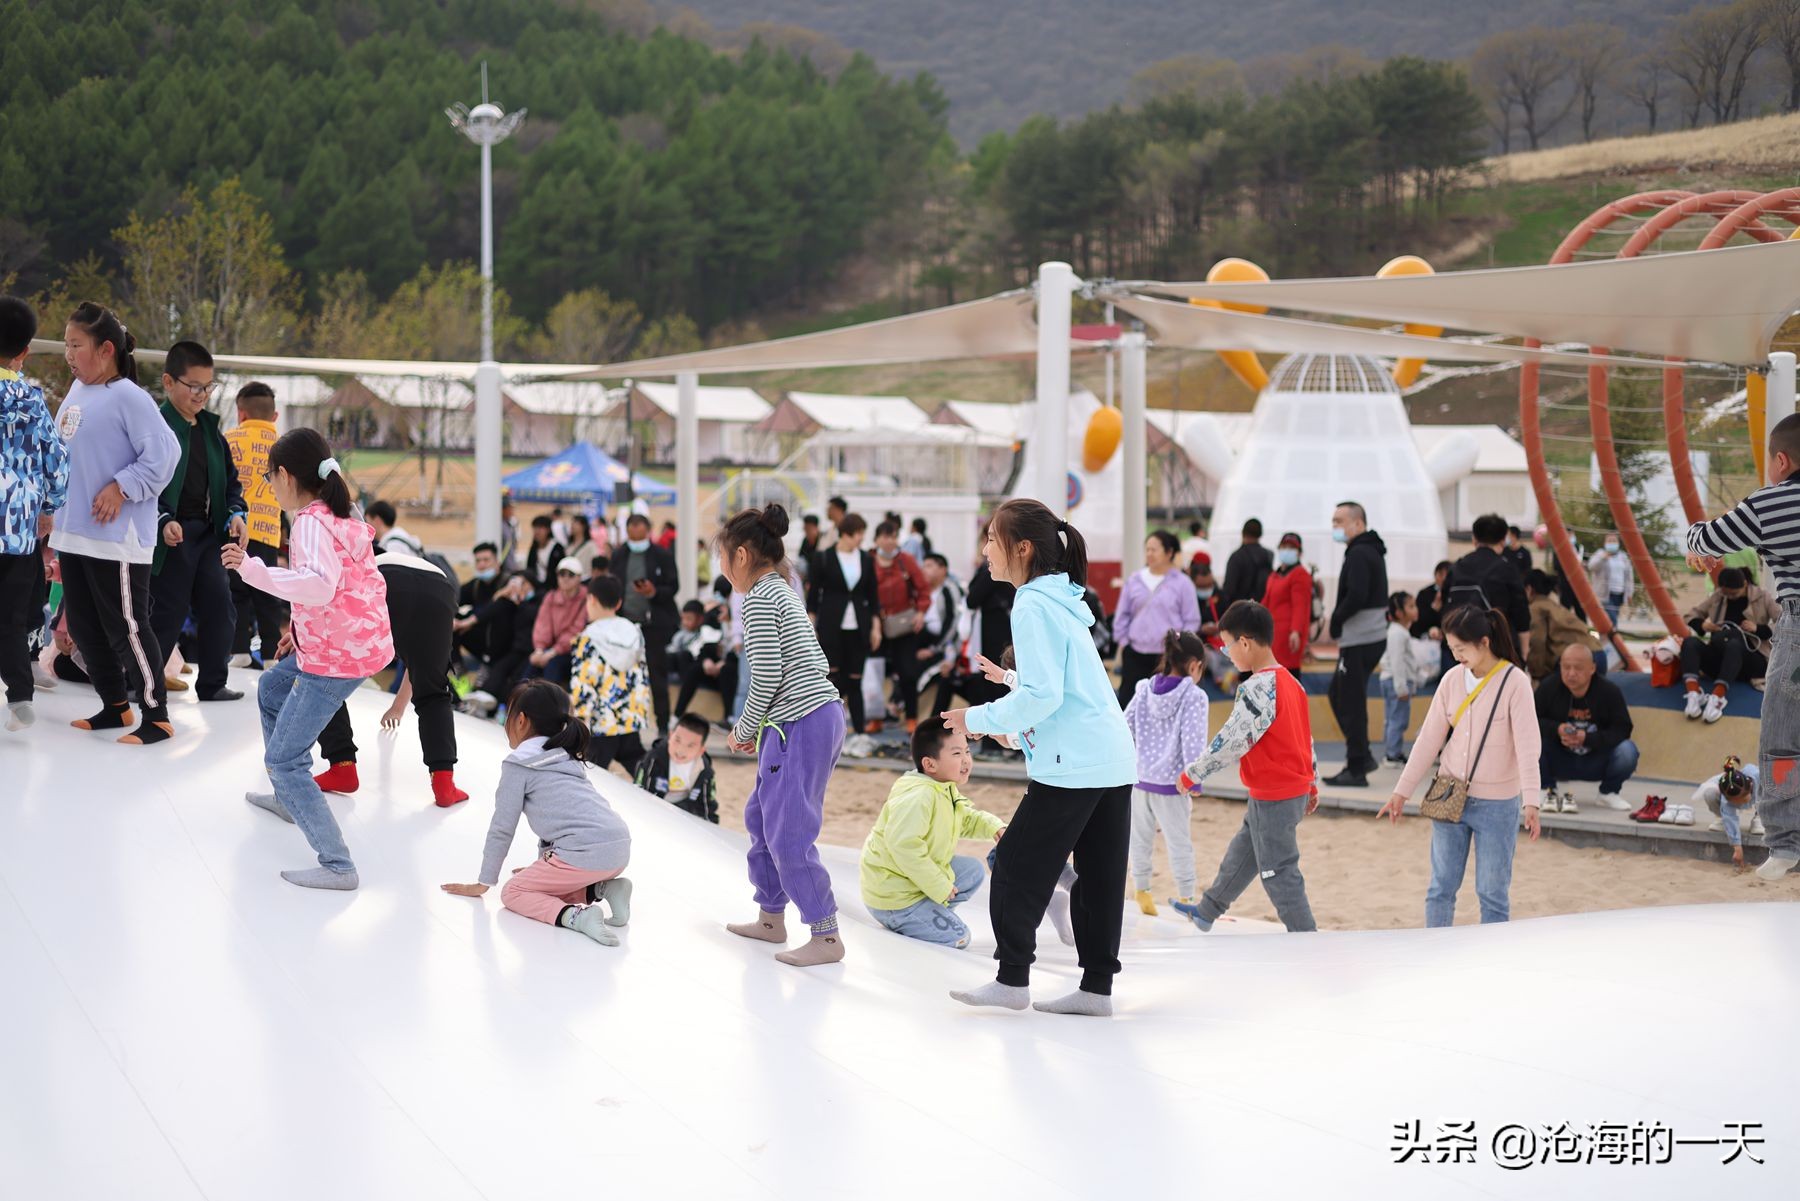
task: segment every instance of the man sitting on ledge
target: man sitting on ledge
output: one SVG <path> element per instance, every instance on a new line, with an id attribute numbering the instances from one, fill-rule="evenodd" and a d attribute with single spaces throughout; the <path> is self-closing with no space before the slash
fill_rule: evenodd
<path id="1" fill-rule="evenodd" d="M 1680 652 L 1686 691 L 1685 716 L 1691 720 L 1704 718 L 1707 723 L 1717 722 L 1725 711 L 1728 686 L 1735 681 L 1761 679 L 1767 672 L 1767 641 L 1780 614 L 1773 600 L 1761 589 L 1749 583 L 1742 569 L 1729 567 L 1719 571 L 1716 590 L 1687 613 L 1686 621 L 1694 633 L 1683 639 Z M 1715 680 L 1710 694 L 1703 692 L 1700 680 L 1706 674 Z"/>
<path id="2" fill-rule="evenodd" d="M 1584 780 L 1600 782 L 1600 800 L 1607 808 L 1626 810 L 1631 807 L 1620 795 L 1624 783 L 1635 773 L 1640 753 L 1630 738 L 1634 724 L 1620 688 L 1597 674 L 1594 653 L 1584 646 L 1569 646 L 1562 654 L 1559 673 L 1545 678 L 1536 690 L 1536 710 L 1542 733 L 1539 780 L 1545 794 L 1544 811 L 1576 812 L 1574 803 L 1566 792 L 1559 795 L 1552 790 L 1558 781 Z"/>

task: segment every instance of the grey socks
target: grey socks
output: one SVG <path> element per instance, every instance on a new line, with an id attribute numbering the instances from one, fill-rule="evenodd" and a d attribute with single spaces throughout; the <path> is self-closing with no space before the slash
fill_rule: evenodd
<path id="1" fill-rule="evenodd" d="M 276 796 L 271 793 L 246 792 L 245 798 L 248 803 L 273 814 L 289 824 L 293 824 L 294 820 Z"/>
<path id="2" fill-rule="evenodd" d="M 605 923 L 614 927 L 623 927 L 629 923 L 631 912 L 632 882 L 627 878 L 621 876 L 602 883 L 595 888 L 595 901 L 604 901 L 610 914 Z"/>
<path id="3" fill-rule="evenodd" d="M 1060 941 L 1065 945 L 1074 946 L 1075 940 L 1070 919 L 1070 898 L 1068 892 L 1058 889 L 1052 895 L 1048 908 L 1048 915 Z"/>
<path id="4" fill-rule="evenodd" d="M 325 890 L 353 891 L 359 887 L 359 880 L 356 871 L 340 873 L 321 866 L 312 869 L 283 871 L 279 874 L 284 880 L 301 887 Z"/>
<path id="5" fill-rule="evenodd" d="M 1010 986 L 994 981 L 975 989 L 950 992 L 951 998 L 967 1005 L 979 1007 L 997 1007 L 1017 1011 L 1024 1011 L 1030 1003 L 1028 987 Z"/>
<path id="6" fill-rule="evenodd" d="M 21 701 L 8 703 L 7 730 L 17 732 L 32 726 L 36 720 L 35 710 L 32 701 Z"/>
<path id="7" fill-rule="evenodd" d="M 1052 1001 L 1034 1003 L 1033 1009 L 1046 1013 L 1104 1017 L 1110 1017 L 1112 1013 L 1111 997 L 1079 990 Z"/>
<path id="8" fill-rule="evenodd" d="M 619 937 L 604 919 L 602 907 L 598 904 L 591 904 L 577 908 L 567 917 L 566 926 L 587 936 L 603 946 L 619 946 Z"/>

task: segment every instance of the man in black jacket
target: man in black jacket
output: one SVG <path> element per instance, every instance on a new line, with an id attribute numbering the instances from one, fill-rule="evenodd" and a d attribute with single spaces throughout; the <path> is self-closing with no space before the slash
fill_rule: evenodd
<path id="1" fill-rule="evenodd" d="M 471 579 L 461 584 L 458 597 L 458 616 L 454 626 L 458 650 L 468 657 L 485 664 L 493 654 L 492 639 L 493 624 L 498 614 L 497 601 L 509 577 L 501 567 L 498 547 L 493 542 L 481 542 L 473 548 L 474 573 Z"/>
<path id="2" fill-rule="evenodd" d="M 1366 510 L 1356 501 L 1344 501 L 1335 508 L 1332 522 L 1334 540 L 1347 545 L 1337 583 L 1337 600 L 1329 621 L 1329 633 L 1339 646 L 1338 665 L 1328 689 L 1328 701 L 1346 742 L 1346 768 L 1324 782 L 1337 786 L 1363 787 L 1377 764 L 1370 750 L 1368 734 L 1368 683 L 1385 649 L 1388 584 L 1385 563 L 1385 546 L 1378 534 L 1367 528 Z"/>
<path id="3" fill-rule="evenodd" d="M 1507 617 L 1522 658 L 1529 655 L 1531 617 L 1523 580 L 1514 562 L 1504 551 L 1509 526 L 1498 515 L 1485 515 L 1474 520 L 1472 533 L 1477 544 L 1476 549 L 1456 562 L 1452 570 L 1446 611 L 1470 604 L 1485 609 L 1497 609 Z"/>
<path id="4" fill-rule="evenodd" d="M 1536 690 L 1535 707 L 1541 730 L 1540 783 L 1546 794 L 1545 811 L 1549 811 L 1550 792 L 1559 780 L 1599 780 L 1601 800 L 1606 807 L 1623 810 L 1631 807 L 1620 795 L 1624 783 L 1635 773 L 1640 753 L 1631 738 L 1634 723 L 1619 686 L 1597 673 L 1593 652 L 1584 646 L 1569 646 L 1562 655 L 1558 674 L 1546 677 Z M 1573 810 L 1566 800 L 1558 806 L 1565 813 Z"/>
<path id="5" fill-rule="evenodd" d="M 668 737 L 670 716 L 668 644 L 680 622 L 675 597 L 680 579 L 672 552 L 651 542 L 651 522 L 647 516 L 633 513 L 626 523 L 626 543 L 612 554 L 609 570 L 626 587 L 621 615 L 639 624 L 644 630 L 648 674 L 659 737 Z"/>
<path id="6" fill-rule="evenodd" d="M 1221 589 L 1221 610 L 1240 600 L 1262 603 L 1274 564 L 1273 554 L 1259 542 L 1264 530 L 1259 519 L 1250 517 L 1242 528 L 1242 543 L 1228 558 L 1224 580 Z"/>

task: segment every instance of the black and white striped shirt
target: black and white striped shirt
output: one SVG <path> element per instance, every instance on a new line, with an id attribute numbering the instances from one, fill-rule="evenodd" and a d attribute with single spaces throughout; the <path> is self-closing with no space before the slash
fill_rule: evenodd
<path id="1" fill-rule="evenodd" d="M 781 573 L 772 571 L 762 576 L 744 597 L 742 611 L 744 664 L 751 676 L 745 706 L 732 735 L 737 742 L 753 742 L 763 725 L 796 720 L 840 698 L 828 676 L 829 666 L 801 600 Z"/>
<path id="2" fill-rule="evenodd" d="M 1718 557 L 1738 550 L 1753 549 L 1759 553 L 1773 575 L 1779 600 L 1800 600 L 1800 474 L 1781 482 L 1759 489 L 1721 517 L 1690 526 L 1685 541 L 1689 553 Z"/>

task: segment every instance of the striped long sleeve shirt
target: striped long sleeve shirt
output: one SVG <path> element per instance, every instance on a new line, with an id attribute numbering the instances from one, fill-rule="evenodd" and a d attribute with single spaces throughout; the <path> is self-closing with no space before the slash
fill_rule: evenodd
<path id="1" fill-rule="evenodd" d="M 751 676 L 745 706 L 731 736 L 738 742 L 753 742 L 762 726 L 796 720 L 825 705 L 838 702 L 838 693 L 828 677 L 829 666 L 801 600 L 780 573 L 771 571 L 763 575 L 743 598 L 743 661 Z"/>
<path id="2" fill-rule="evenodd" d="M 1735 508 L 1713 520 L 1691 525 L 1684 540 L 1689 553 L 1718 557 L 1738 550 L 1753 549 L 1761 555 L 1774 577 L 1778 600 L 1800 600 L 1800 474 L 1763 488 L 1742 500 Z"/>

